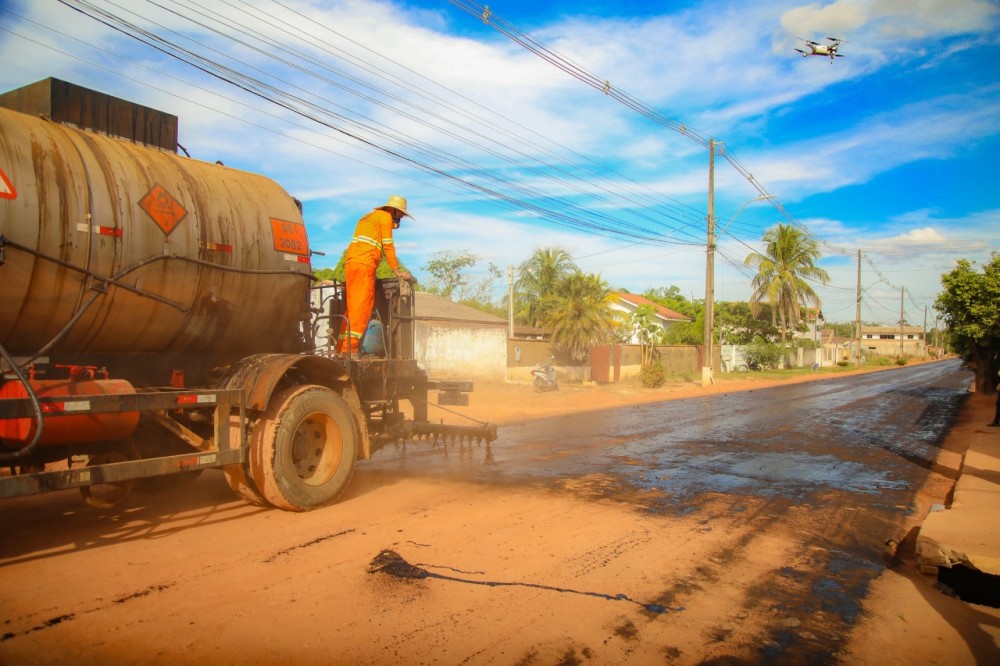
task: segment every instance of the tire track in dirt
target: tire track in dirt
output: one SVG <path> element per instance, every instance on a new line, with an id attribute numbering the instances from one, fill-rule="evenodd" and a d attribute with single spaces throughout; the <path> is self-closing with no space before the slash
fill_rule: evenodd
<path id="1" fill-rule="evenodd" d="M 123 605 L 138 599 L 163 592 L 173 587 L 177 583 L 168 583 L 164 584 L 155 584 L 134 592 L 117 597 L 109 602 L 57 615 L 40 622 L 33 620 L 38 614 L 31 614 L 17 618 L 23 626 L 19 629 L 13 626 L 16 620 L 5 620 L 3 624 L 6 630 L 0 637 L 1 643 L 34 633 L 55 627 L 65 622 L 69 622 L 93 613 L 99 613 L 114 607 Z M 26 624 L 33 625 L 26 629 L 22 627 Z"/>

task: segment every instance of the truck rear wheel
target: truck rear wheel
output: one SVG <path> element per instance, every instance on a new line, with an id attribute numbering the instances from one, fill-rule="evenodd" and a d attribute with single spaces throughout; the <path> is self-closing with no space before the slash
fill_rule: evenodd
<path id="1" fill-rule="evenodd" d="M 295 511 L 305 511 L 332 503 L 345 489 L 353 475 L 357 454 L 357 436 L 353 418 L 346 404 L 334 391 L 321 386 L 310 385 L 289 388 L 273 396 L 266 412 L 254 428 L 249 452 L 251 476 L 260 493 L 267 502 L 278 508 Z"/>
<path id="2" fill-rule="evenodd" d="M 249 461 L 243 463 L 228 465 L 223 468 L 227 482 L 233 492 L 247 503 L 256 506 L 268 506 L 268 503 L 257 488 L 252 479 L 250 471 Z M 241 431 L 238 417 L 230 417 L 230 441 L 232 446 L 237 448 L 242 445 Z"/>
<path id="3" fill-rule="evenodd" d="M 135 482 L 134 478 L 122 481 L 102 483 L 79 487 L 80 495 L 88 505 L 100 509 L 111 509 L 121 503 L 131 494 Z M 131 443 L 114 447 L 88 456 L 87 467 L 115 463 L 126 462 L 137 458 Z"/>

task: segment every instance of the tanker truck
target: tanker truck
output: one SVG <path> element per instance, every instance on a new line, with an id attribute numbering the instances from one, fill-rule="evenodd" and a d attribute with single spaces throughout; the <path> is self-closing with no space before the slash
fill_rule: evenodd
<path id="1" fill-rule="evenodd" d="M 301 512 L 333 503 L 350 482 L 356 464 L 386 445 L 414 438 L 487 444 L 497 438 L 495 425 L 480 422 L 454 425 L 428 421 L 428 396 L 436 390 L 439 404 L 467 405 L 471 381 L 432 381 L 414 358 L 414 299 L 408 282 L 379 280 L 373 319 L 379 322 L 381 355 L 338 354 L 334 336 L 345 317 L 345 285 L 337 282 L 314 286 L 308 234 L 299 203 L 275 182 L 263 176 L 177 154 L 176 117 L 56 79 L 49 79 L 0 96 L 0 498 L 78 487 L 89 503 L 107 508 L 125 497 L 135 482 L 174 486 L 208 468 L 220 468 L 234 493 L 254 504 Z"/>

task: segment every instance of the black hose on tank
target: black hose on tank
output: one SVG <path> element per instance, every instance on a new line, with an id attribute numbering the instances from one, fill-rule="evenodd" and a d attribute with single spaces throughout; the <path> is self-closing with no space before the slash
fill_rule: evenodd
<path id="1" fill-rule="evenodd" d="M 0 357 L 9 364 L 13 372 L 24 386 L 27 392 L 37 419 L 37 429 L 31 442 L 26 446 L 12 452 L 0 452 L 0 461 L 4 462 L 17 460 L 29 455 L 41 440 L 44 429 L 43 415 L 39 400 L 30 383 L 4 347 L 0 343 Z"/>

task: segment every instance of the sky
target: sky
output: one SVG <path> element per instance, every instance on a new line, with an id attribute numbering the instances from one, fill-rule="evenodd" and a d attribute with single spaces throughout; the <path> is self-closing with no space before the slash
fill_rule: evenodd
<path id="1" fill-rule="evenodd" d="M 829 285 L 813 284 L 828 322 L 854 321 L 860 252 L 863 321 L 897 325 L 901 308 L 909 325 L 933 325 L 940 278 L 962 258 L 984 264 L 1000 247 L 1000 188 L 993 161 L 1000 146 L 1000 4 L 979 0 L 876 0 L 719 2 L 491 1 L 485 22 L 482 4 L 465 0 L 374 1 L 366 0 L 0 0 L 0 92 L 53 76 L 179 116 L 179 142 L 191 157 L 263 174 L 302 201 L 316 267 L 333 266 L 351 237 L 357 219 L 395 194 L 406 197 L 411 216 L 396 233 L 397 254 L 421 282 L 430 278 L 423 266 L 440 252 L 474 254 L 476 276 L 485 276 L 490 263 L 502 270 L 496 298 L 506 293 L 507 266 L 517 266 L 539 248 L 562 247 L 586 272 L 597 273 L 613 288 L 636 292 L 676 286 L 687 299 L 705 298 L 710 140 L 718 142 L 714 162 L 714 212 L 719 239 L 715 260 L 715 299 L 747 300 L 753 273 L 743 262 L 775 223 L 793 224 L 817 241 Z M 840 58 L 804 57 L 794 49 L 841 38 Z"/>

